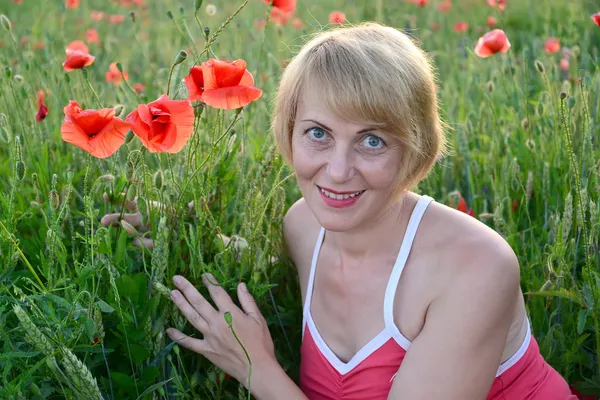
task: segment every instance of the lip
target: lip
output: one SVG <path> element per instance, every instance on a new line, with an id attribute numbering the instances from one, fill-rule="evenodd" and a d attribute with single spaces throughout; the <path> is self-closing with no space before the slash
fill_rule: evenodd
<path id="1" fill-rule="evenodd" d="M 318 191 L 325 204 L 330 207 L 337 208 L 345 208 L 350 207 L 355 204 L 365 191 L 366 190 L 362 190 L 362 193 L 356 196 L 351 198 L 338 200 L 339 199 L 333 199 L 327 196 L 321 191 L 321 188 L 317 184 Z M 325 188 L 322 188 L 327 191 L 337 194 L 350 194 L 355 193 L 361 191 L 359 190 L 351 192 L 339 192 Z"/>
<path id="2" fill-rule="evenodd" d="M 365 191 L 361 189 L 360 190 L 348 191 L 342 192 L 338 191 L 325 187 L 320 187 L 319 185 L 315 185 L 320 189 L 323 189 L 329 192 L 336 194 L 342 194 L 340 195 L 348 194 L 352 194 L 361 191 Z"/>

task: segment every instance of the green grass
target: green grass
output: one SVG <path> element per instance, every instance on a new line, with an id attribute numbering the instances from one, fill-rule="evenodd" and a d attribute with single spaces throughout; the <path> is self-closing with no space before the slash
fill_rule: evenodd
<path id="1" fill-rule="evenodd" d="M 245 281 L 269 322 L 279 360 L 292 377 L 298 377 L 301 317 L 300 291 L 292 264 L 282 255 L 281 220 L 287 209 L 300 195 L 290 171 L 277 154 L 268 127 L 278 76 L 308 34 L 327 28 L 328 12 L 341 9 L 352 23 L 373 19 L 411 32 L 433 57 L 438 69 L 439 97 L 455 154 L 440 161 L 431 176 L 415 189 L 449 205 L 459 191 L 480 219 L 503 235 L 518 255 L 527 308 L 542 354 L 565 378 L 586 393 L 600 394 L 599 153 L 599 57 L 600 29 L 588 17 L 597 10 L 593 1 L 513 1 L 502 14 L 475 0 L 454 1 L 449 14 L 438 13 L 435 2 L 422 9 L 401 0 L 384 0 L 382 13 L 371 0 L 298 1 L 297 15 L 305 26 L 301 29 L 269 23 L 264 30 L 253 27 L 256 20 L 268 16 L 268 7 L 260 0 L 250 0 L 200 57 L 206 43 L 202 27 L 214 34 L 244 1 L 216 2 L 217 15 L 207 16 L 203 6 L 198 13 L 201 28 L 194 17 L 193 1 L 148 1 L 147 9 L 98 0 L 85 1 L 77 10 L 65 10 L 60 1 L 25 0 L 21 5 L 2 0 L 0 10 L 12 22 L 12 31 L 0 30 L 0 64 L 4 69 L 0 85 L 0 399 L 96 399 L 90 380 L 95 380 L 104 399 L 171 398 L 245 398 L 244 390 L 203 358 L 171 343 L 164 330 L 171 326 L 194 332 L 167 296 L 173 274 L 183 275 L 203 289 L 199 276 L 209 270 L 234 297 L 237 282 Z M 167 92 L 170 68 L 179 50 L 188 50 L 189 58 L 173 69 L 171 97 L 187 98 L 181 80 L 193 64 L 214 56 L 226 60 L 244 59 L 264 96 L 244 109 L 228 134 L 215 144 L 235 118 L 235 112 L 204 108 L 192 140 L 178 155 L 146 154 L 136 137 L 108 159 L 95 159 L 61 139 L 62 109 L 72 98 L 86 108 L 98 108 L 94 90 L 103 107 L 124 106 L 122 116 Z M 99 223 L 102 215 L 122 211 L 122 191 L 141 198 L 140 209 L 156 247 L 152 251 L 132 246 L 132 236 L 119 226 L 106 228 Z M 63 72 L 64 48 L 94 26 L 102 41 L 89 47 L 96 60 L 87 70 L 88 85 L 82 71 Z M 513 45 L 509 52 L 481 60 L 472 52 L 489 15 L 495 15 Z M 129 75 L 129 84 L 143 83 L 147 89 L 140 94 L 104 81 L 110 62 L 120 62 Z M 547 36 L 556 36 L 571 52 L 569 72 L 559 70 L 560 53 L 547 55 L 542 47 Z M 120 26 L 90 19 L 91 9 L 128 16 Z M 36 123 L 36 91 L 47 90 L 48 118 Z M 225 246 L 218 234 L 244 238 L 249 246 Z M 470 23 L 467 33 L 456 34 L 451 27 L 461 19 Z M 171 212 L 144 206 L 150 200 L 174 206 Z M 195 212 L 188 213 L 189 201 L 195 201 Z M 431 22 L 439 23 L 439 31 L 431 30 Z"/>

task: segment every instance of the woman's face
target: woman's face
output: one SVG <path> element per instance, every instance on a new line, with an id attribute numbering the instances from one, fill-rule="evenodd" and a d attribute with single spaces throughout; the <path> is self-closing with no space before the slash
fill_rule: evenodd
<path id="1" fill-rule="evenodd" d="M 386 212 L 402 159 L 401 144 L 393 135 L 364 124 L 358 124 L 340 119 L 330 112 L 318 96 L 304 89 L 304 95 L 299 102 L 292 137 L 292 153 L 293 165 L 303 197 L 321 225 L 328 230 L 341 232 L 367 225 L 379 219 Z"/>

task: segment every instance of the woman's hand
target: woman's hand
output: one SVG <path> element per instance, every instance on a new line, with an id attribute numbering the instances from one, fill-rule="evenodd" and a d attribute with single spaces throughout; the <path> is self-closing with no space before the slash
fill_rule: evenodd
<path id="1" fill-rule="evenodd" d="M 218 367 L 236 379 L 246 387 L 249 373 L 249 365 L 246 355 L 234 336 L 225 319 L 224 314 L 228 311 L 232 317 L 234 331 L 247 351 L 253 366 L 253 371 L 264 366 L 272 367 L 273 363 L 278 365 L 274 353 L 274 345 L 266 321 L 260 312 L 252 296 L 243 282 L 238 285 L 238 296 L 242 309 L 238 308 L 224 289 L 218 284 L 213 276 L 205 273 L 203 280 L 217 308 L 216 309 L 201 295 L 191 283 L 181 276 L 174 276 L 173 281 L 179 290 L 172 290 L 171 298 L 190 323 L 203 335 L 203 339 L 194 339 L 173 328 L 168 328 L 167 333 L 172 340 L 180 340 L 178 344 L 202 355 Z"/>

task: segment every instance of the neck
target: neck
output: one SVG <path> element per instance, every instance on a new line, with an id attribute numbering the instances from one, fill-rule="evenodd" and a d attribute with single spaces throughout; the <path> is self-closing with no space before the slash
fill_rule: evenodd
<path id="1" fill-rule="evenodd" d="M 409 192 L 393 204 L 377 218 L 367 225 L 363 225 L 351 231 L 337 232 L 327 231 L 326 237 L 334 251 L 338 250 L 341 264 L 350 267 L 360 265 L 364 259 L 369 258 L 374 255 L 389 255 L 395 257 L 407 227 L 411 212 L 417 201 L 414 196 Z"/>

